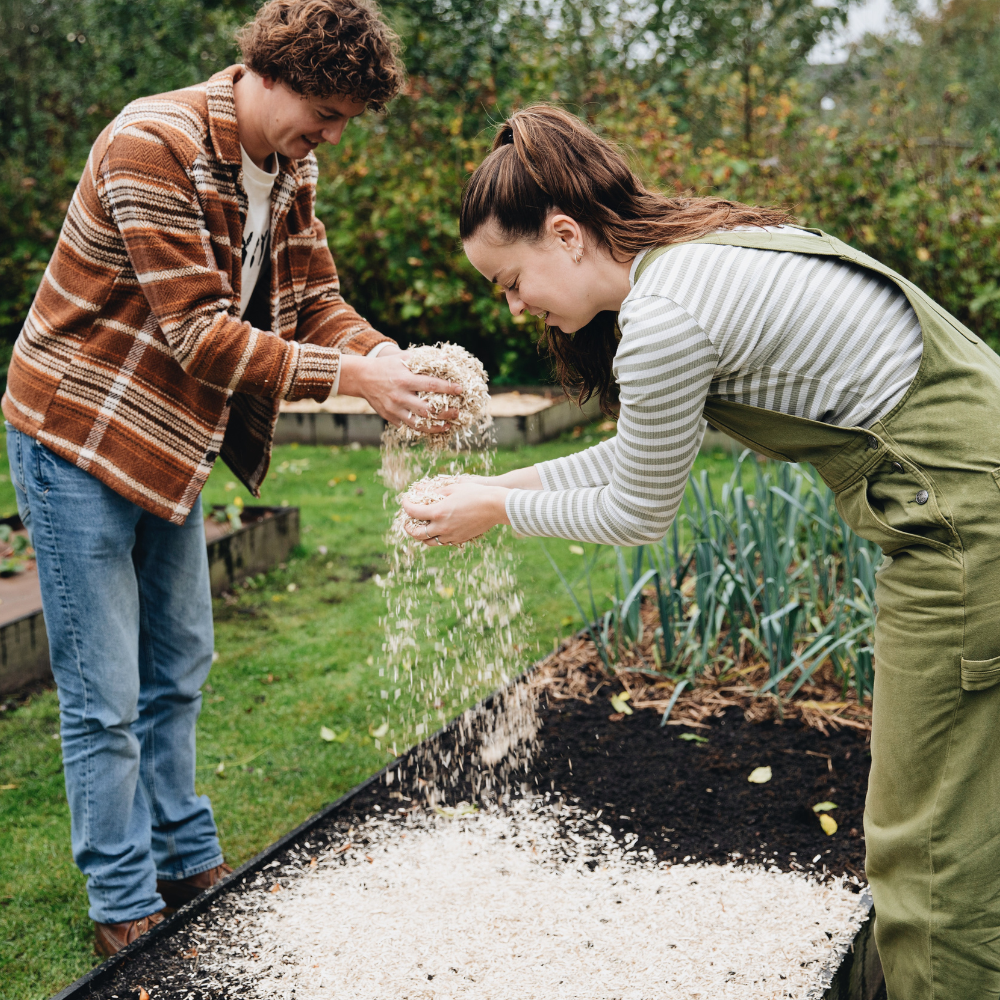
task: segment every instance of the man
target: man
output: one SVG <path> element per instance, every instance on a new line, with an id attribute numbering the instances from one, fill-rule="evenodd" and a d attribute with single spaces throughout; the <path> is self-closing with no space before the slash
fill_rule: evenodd
<path id="1" fill-rule="evenodd" d="M 317 166 L 313 151 L 321 142 L 337 143 L 347 122 L 367 109 L 381 109 L 402 85 L 395 37 L 365 0 L 271 0 L 239 34 L 245 65 L 227 68 L 202 85 L 130 103 L 98 137 L 70 207 L 60 238 L 16 345 L 2 405 L 19 508 L 35 546 L 54 675 L 59 689 L 63 753 L 74 859 L 86 876 L 98 953 L 112 954 L 230 871 L 223 861 L 209 800 L 194 792 L 195 724 L 213 652 L 213 632 L 200 492 L 219 455 L 255 496 L 267 472 L 272 434 L 281 399 L 324 399 L 332 393 L 362 396 L 393 423 L 428 413 L 415 391 L 460 391 L 447 383 L 410 374 L 395 343 L 380 335 L 342 299 L 323 226 L 313 215 Z"/>

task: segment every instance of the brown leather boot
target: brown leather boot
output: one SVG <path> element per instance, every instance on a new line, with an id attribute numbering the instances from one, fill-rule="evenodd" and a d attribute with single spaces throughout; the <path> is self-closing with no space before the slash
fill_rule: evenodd
<path id="1" fill-rule="evenodd" d="M 108 924 L 95 921 L 95 953 L 104 956 L 112 956 L 164 919 L 163 910 L 139 919 L 125 922 Z"/>
<path id="2" fill-rule="evenodd" d="M 224 863 L 215 867 L 185 879 L 177 880 L 157 880 L 157 889 L 166 904 L 165 914 L 169 915 L 175 910 L 185 905 L 205 890 L 214 885 L 224 877 L 232 872 L 231 867 Z"/>

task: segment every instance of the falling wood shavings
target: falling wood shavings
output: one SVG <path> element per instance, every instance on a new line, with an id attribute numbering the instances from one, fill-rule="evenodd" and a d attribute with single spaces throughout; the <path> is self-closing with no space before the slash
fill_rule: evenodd
<path id="1" fill-rule="evenodd" d="M 432 346 L 411 347 L 402 360 L 413 373 L 443 379 L 461 387 L 461 395 L 418 392 L 418 397 L 425 401 L 431 414 L 429 418 L 415 416 L 416 428 L 405 424 L 387 427 L 382 436 L 382 460 L 380 475 L 387 486 L 399 491 L 420 475 L 419 469 L 444 451 L 460 451 L 482 446 L 488 442 L 492 420 L 489 410 L 488 377 L 480 361 L 463 348 L 447 342 Z M 449 422 L 451 428 L 445 433 L 431 433 L 431 427 L 443 424 L 440 414 L 448 410 L 457 410 L 457 416 Z"/>

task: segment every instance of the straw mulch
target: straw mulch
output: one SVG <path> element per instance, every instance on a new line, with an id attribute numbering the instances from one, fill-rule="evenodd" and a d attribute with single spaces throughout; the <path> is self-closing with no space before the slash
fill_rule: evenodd
<path id="1" fill-rule="evenodd" d="M 741 708 L 747 721 L 758 723 L 797 719 L 824 734 L 845 727 L 871 732 L 871 701 L 858 705 L 852 689 L 845 700 L 842 685 L 835 677 L 829 660 L 817 669 L 810 680 L 791 698 L 787 697 L 795 678 L 779 683 L 777 694 L 757 695 L 769 677 L 767 663 L 743 643 L 737 656 L 708 668 L 682 691 L 666 724 L 704 730 L 712 718 L 721 718 L 729 708 Z M 655 669 L 651 649 L 651 637 L 656 624 L 655 609 L 646 601 L 642 610 L 645 638 L 638 646 L 623 650 L 617 662 L 613 663 L 614 675 L 609 677 L 594 643 L 585 632 L 566 641 L 539 664 L 531 683 L 551 701 L 574 699 L 589 703 L 628 691 L 627 704 L 634 709 L 650 709 L 662 714 L 667 708 L 677 683 Z M 611 711 L 609 718 L 617 722 L 624 713 Z"/>

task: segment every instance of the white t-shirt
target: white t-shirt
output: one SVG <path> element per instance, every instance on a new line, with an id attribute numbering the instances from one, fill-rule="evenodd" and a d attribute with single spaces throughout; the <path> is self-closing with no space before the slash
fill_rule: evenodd
<path id="1" fill-rule="evenodd" d="M 243 184 L 248 203 L 247 215 L 243 231 L 241 281 L 241 303 L 240 316 L 243 317 L 249 304 L 262 268 L 270 252 L 271 195 L 278 172 L 276 162 L 274 173 L 269 173 L 256 166 L 241 145 L 243 169 Z M 366 357 L 375 358 L 387 343 L 383 341 L 370 351 Z M 339 367 L 330 396 L 338 395 L 340 372 Z"/>
<path id="2" fill-rule="evenodd" d="M 274 172 L 270 173 L 256 166 L 241 145 L 243 172 L 243 184 L 248 204 L 242 239 L 241 302 L 240 317 L 245 314 L 262 268 L 270 251 L 271 194 L 278 172 L 273 156 L 270 162 L 274 164 Z"/>

